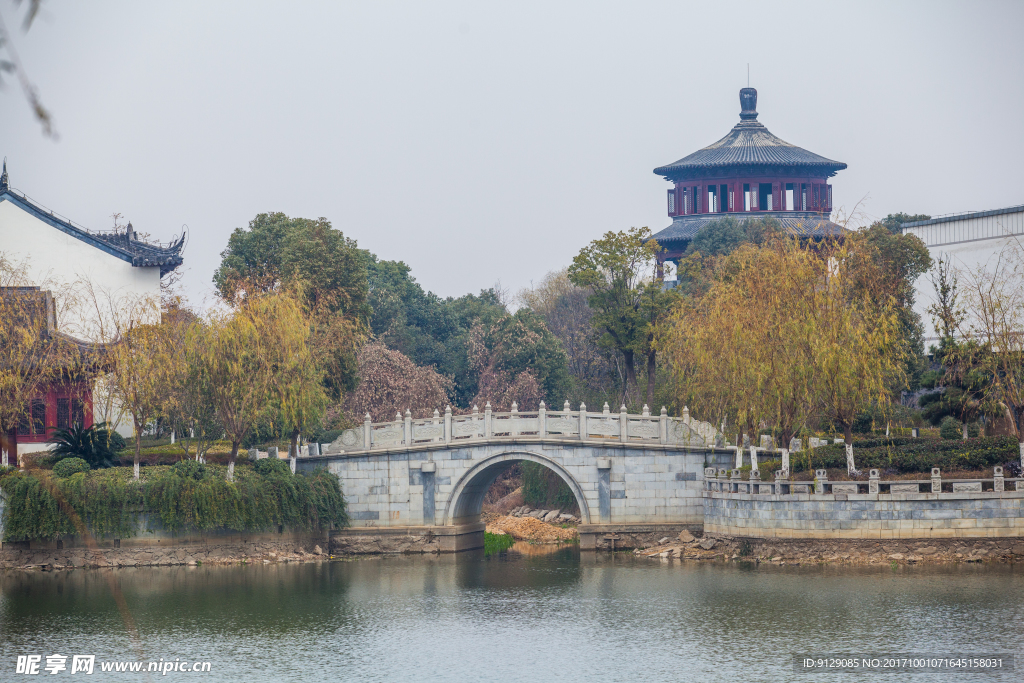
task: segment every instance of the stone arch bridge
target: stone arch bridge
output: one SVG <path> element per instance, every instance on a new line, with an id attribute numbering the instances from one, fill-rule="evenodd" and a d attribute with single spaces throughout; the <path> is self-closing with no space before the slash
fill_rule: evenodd
<path id="1" fill-rule="evenodd" d="M 534 461 L 554 471 L 570 488 L 580 509 L 581 548 L 605 547 L 618 534 L 657 536 L 677 533 L 680 528 L 703 524 L 703 468 L 730 462 L 730 453 L 712 425 L 691 419 L 685 410 L 682 418 L 670 418 L 663 407 L 660 415 L 643 414 L 611 413 L 606 403 L 603 412 L 572 411 L 567 402 L 562 411 L 548 411 L 542 402 L 539 411 L 493 413 L 489 407 L 465 416 L 434 412 L 433 418 L 413 419 L 409 411 L 388 423 L 371 423 L 368 418 L 361 428 L 347 430 L 333 443 L 295 461 L 299 471 L 325 465 L 341 479 L 353 526 L 335 533 L 348 538 L 430 538 L 439 551 L 456 551 L 482 547 L 484 525 L 479 517 L 485 493 L 498 476 L 517 461 Z"/>

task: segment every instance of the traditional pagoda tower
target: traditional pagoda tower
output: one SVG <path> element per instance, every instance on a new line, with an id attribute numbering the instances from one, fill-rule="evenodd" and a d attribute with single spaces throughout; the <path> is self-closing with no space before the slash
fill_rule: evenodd
<path id="1" fill-rule="evenodd" d="M 741 221 L 753 217 L 773 217 L 791 234 L 815 238 L 842 233 L 842 228 L 829 220 L 832 208 L 832 187 L 827 180 L 848 165 L 818 155 L 779 139 L 757 121 L 757 90 L 746 86 L 740 90 L 741 119 L 724 138 L 673 163 L 654 169 L 654 173 L 673 183 L 673 188 L 668 191 L 668 214 L 673 220 L 672 224 L 653 236 L 664 250 L 659 261 L 677 262 L 699 230 L 709 222 L 729 215 Z"/>

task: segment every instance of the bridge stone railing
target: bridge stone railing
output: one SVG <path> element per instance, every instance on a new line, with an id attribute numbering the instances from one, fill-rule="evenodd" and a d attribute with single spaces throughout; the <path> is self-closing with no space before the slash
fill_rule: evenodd
<path id="1" fill-rule="evenodd" d="M 493 413 L 488 401 L 482 414 L 475 405 L 471 414 L 454 415 L 449 405 L 442 416 L 437 409 L 431 418 L 413 419 L 408 409 L 403 416 L 397 413 L 393 422 L 372 423 L 368 414 L 361 428 L 348 429 L 322 451 L 324 455 L 370 451 L 389 448 L 430 447 L 440 444 L 457 446 L 476 442 L 530 439 L 565 439 L 643 444 L 657 444 L 702 447 L 725 444 L 714 425 L 692 419 L 685 407 L 681 418 L 669 417 L 665 408 L 655 417 L 645 404 L 642 414 L 629 414 L 624 405 L 617 414 L 611 412 L 606 402 L 602 412 L 588 412 L 584 403 L 578 411 L 572 411 L 567 400 L 562 411 L 550 411 L 542 401 L 537 411 L 519 411 L 514 402 L 509 413 Z"/>

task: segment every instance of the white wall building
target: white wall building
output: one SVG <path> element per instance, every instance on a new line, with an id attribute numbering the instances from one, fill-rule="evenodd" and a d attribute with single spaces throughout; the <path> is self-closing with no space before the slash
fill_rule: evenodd
<path id="1" fill-rule="evenodd" d="M 975 270 L 983 266 L 993 266 L 1003 250 L 1024 242 L 1024 205 L 1002 209 L 958 214 L 922 221 L 902 224 L 903 233 L 916 235 L 923 241 L 935 263 L 941 258 L 960 270 Z M 939 339 L 931 318 L 926 309 L 935 302 L 936 297 L 929 273 L 919 278 L 915 285 L 916 293 L 915 310 L 921 315 L 925 330 L 925 346 L 937 344 Z"/>
<path id="2" fill-rule="evenodd" d="M 53 291 L 58 298 L 62 293 L 71 304 L 59 314 L 57 324 L 61 332 L 88 342 L 112 342 L 112 328 L 107 319 L 120 303 L 143 297 L 159 298 L 161 279 L 181 264 L 185 233 L 168 245 L 151 244 L 140 240 L 129 222 L 125 232 L 92 232 L 44 207 L 10 186 L 5 160 L 0 178 L 0 255 L 14 266 L 24 270 L 30 285 Z M 42 433 L 38 433 L 40 420 L 34 419 L 18 433 L 19 453 L 39 449 L 38 443 L 45 442 L 45 428 L 64 425 L 70 418 L 61 411 L 74 410 L 80 415 L 84 406 L 71 406 L 74 401 L 85 400 L 88 414 L 93 414 L 92 387 L 86 400 L 80 393 L 64 396 L 52 390 L 38 400 L 37 411 L 41 417 L 44 405 L 46 415 Z"/>

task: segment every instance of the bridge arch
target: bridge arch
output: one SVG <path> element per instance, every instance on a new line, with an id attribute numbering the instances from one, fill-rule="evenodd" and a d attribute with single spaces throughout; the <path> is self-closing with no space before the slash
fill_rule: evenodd
<path id="1" fill-rule="evenodd" d="M 480 515 L 485 494 L 498 476 L 516 462 L 523 461 L 531 461 L 546 467 L 554 472 L 566 483 L 575 497 L 583 524 L 590 524 L 591 518 L 588 505 L 582 489 L 572 476 L 559 463 L 548 457 L 527 451 L 516 450 L 493 455 L 479 462 L 462 476 L 454 488 L 446 504 L 443 521 L 443 525 L 456 525 L 478 520 Z"/>

